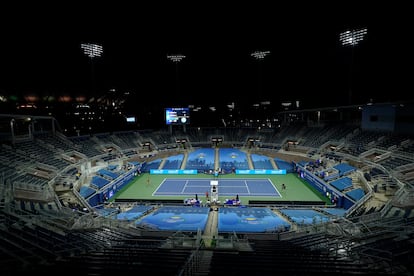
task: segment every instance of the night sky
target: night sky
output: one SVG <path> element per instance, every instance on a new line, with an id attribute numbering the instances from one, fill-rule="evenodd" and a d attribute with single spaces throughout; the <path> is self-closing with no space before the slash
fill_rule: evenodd
<path id="1" fill-rule="evenodd" d="M 99 9 L 80 12 L 81 6 L 74 9 L 58 8 L 53 11 L 36 12 L 13 10 L 12 16 L 3 9 L 0 50 L 1 72 L 0 95 L 21 95 L 33 93 L 40 96 L 68 94 L 74 97 L 81 95 L 92 97 L 110 89 L 131 92 L 137 105 L 147 105 L 152 102 L 166 106 L 182 106 L 190 104 L 207 104 L 230 103 L 251 104 L 262 101 L 303 101 L 304 107 L 348 104 L 350 86 L 352 93 L 352 103 L 364 103 L 372 99 L 377 102 L 413 99 L 411 77 L 413 60 L 411 36 L 413 24 L 404 7 L 389 9 L 385 6 L 380 10 L 370 8 L 359 11 L 351 7 L 316 7 L 312 9 L 292 7 L 288 9 L 264 5 L 249 6 L 240 13 L 236 8 L 198 7 L 188 11 L 188 7 L 163 8 L 155 7 L 151 9 L 139 8 Z M 338 35 L 345 30 L 368 28 L 368 33 L 360 44 L 353 48 L 341 46 Z M 96 43 L 102 45 L 104 50 L 103 56 L 92 60 L 85 56 L 80 47 L 80 43 Z M 255 51 L 271 51 L 264 60 L 255 60 L 250 54 Z M 181 54 L 187 57 L 177 64 L 167 59 L 167 55 Z"/>

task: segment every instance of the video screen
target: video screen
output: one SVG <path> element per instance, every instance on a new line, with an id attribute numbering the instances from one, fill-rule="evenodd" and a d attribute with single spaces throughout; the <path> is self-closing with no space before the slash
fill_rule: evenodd
<path id="1" fill-rule="evenodd" d="M 126 121 L 129 123 L 135 123 L 136 121 L 135 117 L 126 117 Z"/>
<path id="2" fill-rule="evenodd" d="M 165 120 L 167 125 L 178 125 L 189 124 L 190 120 L 190 111 L 188 107 L 183 107 L 185 108 L 166 108 L 165 111 Z"/>

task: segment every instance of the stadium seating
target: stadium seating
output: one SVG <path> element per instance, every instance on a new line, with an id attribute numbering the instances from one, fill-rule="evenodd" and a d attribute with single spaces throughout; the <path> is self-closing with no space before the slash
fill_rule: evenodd
<path id="1" fill-rule="evenodd" d="M 259 132 L 263 143 L 252 148 L 245 148 L 247 138 L 253 136 L 257 131 L 238 129 L 206 130 L 202 137 L 197 130 L 188 130 L 187 138 L 205 146 L 198 148 L 182 149 L 163 147 L 176 141 L 168 132 L 158 132 L 154 135 L 149 131 L 71 137 L 42 135 L 33 140 L 19 141 L 15 144 L 3 143 L 0 148 L 1 175 L 0 230 L 0 273 L 4 275 L 43 272 L 55 275 L 65 272 L 83 275 L 105 275 L 118 273 L 185 275 L 214 275 L 231 274 L 272 275 L 276 274 L 311 275 L 408 275 L 412 270 L 414 214 L 412 200 L 414 193 L 409 181 L 414 161 L 412 155 L 413 139 L 368 131 L 355 131 L 355 127 L 324 126 L 321 134 L 302 125 L 291 125 L 275 133 Z M 251 233 L 232 231 L 220 234 L 212 222 L 219 220 L 221 208 L 233 211 L 233 221 L 258 226 L 260 213 L 242 218 L 242 206 L 197 207 L 185 206 L 191 212 L 203 211 L 205 226 L 191 231 L 155 229 L 151 222 L 138 223 L 143 217 L 151 218 L 168 203 L 143 200 L 142 204 L 116 202 L 120 205 L 103 202 L 102 193 L 110 189 L 115 192 L 125 183 L 117 183 L 127 172 L 123 166 L 140 167 L 142 173 L 155 169 L 193 169 L 203 173 L 220 167 L 231 172 L 235 168 L 250 168 L 249 159 L 255 168 L 265 169 L 273 167 L 273 160 L 277 167 L 294 173 L 298 162 L 281 158 L 287 138 L 295 139 L 315 156 L 324 160 L 324 165 L 337 171 L 335 179 L 322 179 L 317 173 L 326 169 L 322 166 L 312 166 L 305 162 L 300 165 L 309 168 L 307 172 L 351 200 L 346 209 L 335 206 L 299 206 L 284 202 L 277 204 L 271 201 L 261 201 L 290 226 L 280 230 L 272 229 L 264 233 Z M 377 146 L 382 150 L 390 151 L 390 157 L 375 163 L 363 154 Z M 234 148 L 212 148 L 209 139 L 212 135 L 219 135 L 239 146 Z M 185 224 L 177 213 L 164 218 L 163 222 Z M 289 154 L 300 159 L 308 155 L 289 147 Z M 156 149 L 152 151 L 142 149 L 142 141 L 151 141 Z M 73 183 L 66 193 L 56 188 L 64 185 L 59 183 Z M 332 151 L 329 145 L 339 142 L 337 150 Z M 142 155 L 146 161 L 142 163 L 136 161 Z M 63 156 L 77 156 L 71 161 Z M 53 177 L 46 179 L 39 171 Z"/>

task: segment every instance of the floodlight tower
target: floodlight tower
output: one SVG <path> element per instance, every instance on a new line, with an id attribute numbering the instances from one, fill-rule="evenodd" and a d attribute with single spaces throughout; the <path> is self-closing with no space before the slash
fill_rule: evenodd
<path id="1" fill-rule="evenodd" d="M 176 92 L 178 96 L 180 91 L 179 86 L 179 82 L 178 67 L 178 63 L 180 63 L 186 56 L 179 54 L 175 55 L 167 55 L 167 59 L 175 63 L 176 67 Z"/>
<path id="2" fill-rule="evenodd" d="M 340 33 L 339 39 L 343 47 L 351 47 L 351 55 L 349 77 L 348 98 L 349 104 L 352 104 L 352 91 L 353 73 L 354 53 L 354 49 L 364 38 L 367 33 L 367 28 L 361 28 L 363 29 L 348 30 L 344 32 Z"/>
<path id="3" fill-rule="evenodd" d="M 256 51 L 252 53 L 251 54 L 251 55 L 254 59 L 258 61 L 258 90 L 259 100 L 265 100 L 260 98 L 264 95 L 262 95 L 262 69 L 261 64 L 262 62 L 265 58 L 267 56 L 270 54 L 270 51 Z"/>
<path id="4" fill-rule="evenodd" d="M 95 59 L 102 56 L 103 50 L 103 49 L 102 45 L 95 44 L 89 43 L 82 43 L 81 45 L 81 49 L 83 49 L 84 54 L 90 58 L 91 68 L 91 86 L 93 91 L 91 92 L 95 93 L 95 82 L 94 63 L 94 59 Z"/>

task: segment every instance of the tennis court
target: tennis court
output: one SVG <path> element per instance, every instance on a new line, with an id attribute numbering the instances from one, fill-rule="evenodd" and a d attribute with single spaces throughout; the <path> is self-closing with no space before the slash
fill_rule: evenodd
<path id="1" fill-rule="evenodd" d="M 211 197 L 211 180 L 218 181 L 218 201 L 225 203 L 226 199 L 233 198 L 239 195 L 242 205 L 251 204 L 259 204 L 264 201 L 267 204 L 276 204 L 280 203 L 295 204 L 305 204 L 330 203 L 325 197 L 307 185 L 306 181 L 294 173 L 283 175 L 239 175 L 235 174 L 221 175 L 217 178 L 207 174 L 187 175 L 151 175 L 146 173 L 137 176 L 127 185 L 113 196 L 110 201 L 167 203 L 172 204 L 182 203 L 186 198 L 195 198 L 196 195 L 204 201 L 207 190 Z"/>
<path id="2" fill-rule="evenodd" d="M 219 195 L 224 196 L 232 196 L 236 195 L 243 196 L 268 196 L 281 197 L 280 193 L 275 187 L 270 179 L 266 178 L 257 178 L 253 179 L 220 179 L 217 186 Z M 153 194 L 153 196 L 164 196 L 169 195 L 173 196 L 182 195 L 187 195 L 204 194 L 210 191 L 211 187 L 209 179 L 194 179 L 184 178 L 180 179 L 174 178 L 165 178 L 160 184 Z"/>

